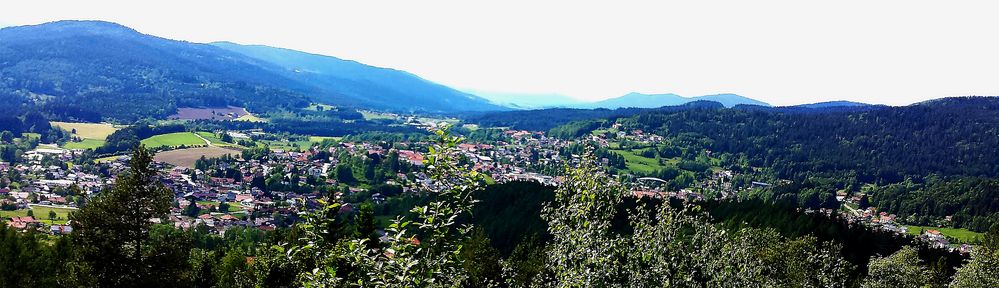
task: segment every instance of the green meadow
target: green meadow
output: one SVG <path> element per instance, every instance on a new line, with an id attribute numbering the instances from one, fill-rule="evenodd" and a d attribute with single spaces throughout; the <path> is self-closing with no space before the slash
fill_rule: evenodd
<path id="1" fill-rule="evenodd" d="M 148 148 L 165 147 L 174 147 L 182 145 L 188 146 L 195 145 L 205 145 L 205 141 L 200 138 L 193 133 L 189 132 L 179 132 L 175 133 L 172 133 L 153 136 L 142 140 L 141 143 Z"/>

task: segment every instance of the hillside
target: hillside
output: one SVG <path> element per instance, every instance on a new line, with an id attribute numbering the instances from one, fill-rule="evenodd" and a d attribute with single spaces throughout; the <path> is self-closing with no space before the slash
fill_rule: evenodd
<path id="1" fill-rule="evenodd" d="M 0 28 L 0 73 L 5 77 L 0 83 L 0 94 L 11 99 L 22 99 L 22 103 L 40 106 L 61 119 L 95 121 L 104 118 L 127 121 L 148 117 L 161 118 L 174 113 L 177 107 L 218 106 L 231 105 L 245 107 L 254 111 L 265 111 L 286 107 L 304 106 L 308 103 L 306 95 L 291 89 L 304 87 L 290 80 L 269 72 L 263 68 L 267 64 L 208 45 L 176 41 L 143 34 L 115 23 L 93 21 L 61 21 L 38 25 Z"/>
<path id="2" fill-rule="evenodd" d="M 620 121 L 630 128 L 671 136 L 692 133 L 703 140 L 709 150 L 745 154 L 754 166 L 773 166 L 780 178 L 806 178 L 822 172 L 852 170 L 860 181 L 901 181 L 908 175 L 924 175 L 928 174 L 999 177 L 999 151 L 993 148 L 999 141 L 999 97 L 961 97 L 899 107 L 884 107 L 868 110 L 835 110 L 825 113 L 785 113 L 789 108 L 762 110 L 728 109 L 706 110 L 654 111 L 639 114 Z"/>
<path id="3" fill-rule="evenodd" d="M 500 110 L 504 108 L 491 104 L 488 100 L 429 81 L 407 72 L 393 69 L 370 66 L 357 62 L 324 55 L 312 54 L 294 50 L 257 45 L 241 45 L 229 42 L 216 42 L 211 45 L 263 61 L 282 68 L 274 72 L 329 93 L 320 93 L 318 99 L 332 103 L 341 102 L 337 97 L 328 98 L 321 95 L 333 95 L 345 97 L 368 108 L 374 108 L 408 112 L 419 111 L 481 111 Z"/>
<path id="4" fill-rule="evenodd" d="M 552 108 L 547 109 L 529 110 L 505 111 L 473 114 L 465 116 L 465 122 L 494 127 L 509 127 L 513 129 L 519 129 L 535 131 L 547 131 L 552 128 L 574 121 L 600 119 L 613 119 L 630 116 L 645 112 L 660 111 L 679 111 L 693 109 L 720 109 L 725 107 L 719 103 L 710 101 L 693 101 L 682 105 L 666 106 L 655 108 L 628 108 L 606 109 Z"/>
<path id="5" fill-rule="evenodd" d="M 180 107 L 244 107 L 255 113 L 289 109 L 296 110 L 315 100 L 329 104 L 395 110 L 443 112 L 462 110 L 502 110 L 483 99 L 424 80 L 405 72 L 375 67 L 319 55 L 304 56 L 301 52 L 272 48 L 285 54 L 303 56 L 299 62 L 283 62 L 274 57 L 253 57 L 211 45 L 172 40 L 144 34 L 119 24 L 100 21 L 59 21 L 37 25 L 0 28 L 0 96 L 8 100 L 0 105 L 2 111 L 15 111 L 29 107 L 40 107 L 56 119 L 95 122 L 106 120 L 128 122 L 148 117 L 162 119 L 172 114 Z M 310 73 L 293 73 L 289 68 L 296 63 L 313 63 Z"/>

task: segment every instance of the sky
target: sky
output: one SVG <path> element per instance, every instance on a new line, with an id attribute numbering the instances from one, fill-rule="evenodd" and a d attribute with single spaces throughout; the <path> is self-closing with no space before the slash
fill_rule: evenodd
<path id="1" fill-rule="evenodd" d="M 670 93 L 691 96 L 732 92 L 780 106 L 834 100 L 900 105 L 947 96 L 999 95 L 999 16 L 999 4 L 992 1 L 674 1 L 361 1 L 187 1 L 76 1 L 14 0 L 0 8 L 0 26 L 25 25 L 67 19 L 90 19 L 117 22 L 147 34 L 194 42 L 231 41 L 244 44 L 262 44 L 334 56 L 373 65 L 405 70 L 451 87 L 483 91 L 562 94 L 586 101 L 620 96 L 629 92 Z"/>

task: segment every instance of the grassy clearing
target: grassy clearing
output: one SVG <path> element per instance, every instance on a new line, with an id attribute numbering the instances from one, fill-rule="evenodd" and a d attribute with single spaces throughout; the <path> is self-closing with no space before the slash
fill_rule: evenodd
<path id="1" fill-rule="evenodd" d="M 63 144 L 61 148 L 68 149 L 95 149 L 100 147 L 105 144 L 105 140 L 91 139 L 82 139 L 82 141 L 78 142 L 69 141 Z"/>
<path id="2" fill-rule="evenodd" d="M 212 145 L 223 147 L 226 147 L 243 149 L 244 147 L 233 143 L 225 142 L 220 138 L 219 138 L 217 134 L 209 132 L 195 132 L 200 136 L 212 142 Z"/>
<path id="3" fill-rule="evenodd" d="M 22 217 L 27 216 L 29 210 L 32 210 L 33 216 L 35 220 L 41 221 L 47 224 L 65 224 L 68 220 L 69 213 L 74 211 L 77 209 L 44 207 L 38 206 L 33 206 L 29 209 L 23 209 L 11 211 L 0 211 L 0 217 L 7 219 L 11 217 Z M 56 220 L 54 221 L 49 220 L 49 212 L 53 210 L 56 214 Z"/>
<path id="4" fill-rule="evenodd" d="M 52 126 L 57 127 L 66 131 L 71 131 L 76 130 L 75 136 L 85 139 L 105 140 L 109 135 L 118 130 L 119 129 L 110 124 L 104 123 L 86 123 L 64 122 L 50 122 Z"/>
<path id="5" fill-rule="evenodd" d="M 628 170 L 639 173 L 651 173 L 661 168 L 661 166 L 656 158 L 650 158 L 644 157 L 635 153 L 641 153 L 627 150 L 622 150 L 612 149 L 611 151 L 620 155 L 624 158 Z"/>
<path id="6" fill-rule="evenodd" d="M 105 162 L 111 162 L 117 160 L 117 159 L 122 156 L 114 155 L 116 156 L 111 156 L 94 159 L 95 164 L 96 163 Z"/>
<path id="7" fill-rule="evenodd" d="M 202 205 L 212 205 L 216 206 L 220 203 L 218 201 L 200 200 L 199 200 L 195 203 Z"/>
<path id="8" fill-rule="evenodd" d="M 480 127 L 479 125 L 475 124 L 463 124 L 462 127 L 468 129 L 473 132 L 478 130 Z"/>
<path id="9" fill-rule="evenodd" d="M 195 132 L 202 137 L 210 141 L 213 145 L 218 144 L 224 144 L 227 142 L 222 141 L 215 133 L 207 132 Z"/>
<path id="10" fill-rule="evenodd" d="M 238 121 L 259 122 L 267 122 L 266 118 L 261 118 L 251 113 L 239 117 L 233 120 Z"/>
<path id="11" fill-rule="evenodd" d="M 912 226 L 906 225 L 908 234 L 915 236 L 919 235 L 921 230 L 938 230 L 945 236 L 951 238 L 956 239 L 962 243 L 971 243 L 980 240 L 984 234 L 960 228 L 944 228 L 928 226 Z"/>
<path id="12" fill-rule="evenodd" d="M 35 139 L 40 139 L 40 134 L 36 133 L 31 133 L 25 132 L 27 133 L 22 133 L 22 137 L 20 137 L 26 139 L 24 140 Z"/>
<path id="13" fill-rule="evenodd" d="M 141 143 L 142 144 L 149 148 L 162 147 L 173 147 L 181 145 L 205 145 L 204 141 L 193 133 L 189 132 L 179 132 L 175 133 L 171 133 L 153 136 L 142 140 Z"/>
<path id="14" fill-rule="evenodd" d="M 245 210 L 242 205 L 236 202 L 228 202 L 229 206 L 227 212 L 231 213 L 234 212 L 244 212 Z"/>
<path id="15" fill-rule="evenodd" d="M 377 120 L 381 119 L 386 120 L 391 120 L 396 118 L 389 114 L 360 110 L 357 112 L 360 112 L 365 120 Z"/>
<path id="16" fill-rule="evenodd" d="M 447 118 L 443 119 L 439 118 L 419 117 L 418 116 L 417 121 L 424 123 L 431 123 L 438 124 L 443 122 L 452 125 L 458 124 L 461 120 L 454 118 Z"/>
<path id="17" fill-rule="evenodd" d="M 320 136 L 309 136 L 309 141 L 316 143 L 320 143 L 326 140 L 340 141 L 343 137 L 338 137 Z"/>
<path id="18" fill-rule="evenodd" d="M 316 142 L 308 141 L 258 141 L 258 143 L 265 143 L 270 146 L 271 149 L 278 149 L 288 151 L 302 151 L 306 150 L 311 147 Z"/>
<path id="19" fill-rule="evenodd" d="M 318 111 L 320 107 L 325 111 L 335 109 L 335 106 L 325 104 L 317 103 L 313 103 L 306 107 L 302 109 L 312 111 Z"/>
<path id="20" fill-rule="evenodd" d="M 591 130 L 591 135 L 598 136 L 602 135 L 608 132 L 612 133 L 616 133 L 620 131 L 619 130 L 615 128 L 608 128 L 606 129 L 596 129 L 592 131 Z"/>
<path id="21" fill-rule="evenodd" d="M 228 208 L 227 213 L 241 212 L 245 212 L 245 208 L 241 204 L 237 202 L 225 202 L 229 205 Z M 218 201 L 201 200 L 196 202 L 197 204 L 204 205 L 208 205 L 216 207 L 220 206 L 220 202 Z M 202 215 L 210 212 L 206 210 L 202 210 Z"/>
<path id="22" fill-rule="evenodd" d="M 662 158 L 663 162 L 661 165 L 657 158 L 650 158 L 642 156 L 641 153 L 648 148 L 631 150 L 627 150 L 614 148 L 616 142 L 611 142 L 611 151 L 620 155 L 625 159 L 626 164 L 626 168 L 630 171 L 638 173 L 651 173 L 664 167 L 675 167 L 680 163 L 680 158 Z M 711 166 L 713 170 L 721 170 L 720 167 Z"/>

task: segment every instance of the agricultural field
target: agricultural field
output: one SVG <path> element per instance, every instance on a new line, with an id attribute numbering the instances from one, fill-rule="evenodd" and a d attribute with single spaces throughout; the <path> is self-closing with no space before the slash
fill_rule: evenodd
<path id="1" fill-rule="evenodd" d="M 104 145 L 105 139 L 111 134 L 118 130 L 116 126 L 106 123 L 89 123 L 67 122 L 58 122 L 52 121 L 51 125 L 59 128 L 68 132 L 75 132 L 71 135 L 82 140 L 78 142 L 68 141 L 60 148 L 69 149 L 94 149 Z"/>
<path id="2" fill-rule="evenodd" d="M 50 122 L 52 126 L 57 127 L 66 131 L 72 131 L 75 129 L 76 133 L 72 135 L 85 139 L 105 140 L 109 135 L 118 130 L 119 129 L 111 124 L 105 123 L 85 123 L 63 122 Z"/>
<path id="3" fill-rule="evenodd" d="M 227 154 L 235 156 L 239 154 L 240 151 L 233 149 L 212 146 L 210 147 L 201 147 L 180 149 L 158 152 L 154 157 L 155 161 L 168 163 L 177 166 L 193 168 L 196 161 L 203 156 L 206 158 L 211 158 L 220 157 Z"/>
<path id="4" fill-rule="evenodd" d="M 250 114 L 245 108 L 230 106 L 226 107 L 216 108 L 178 108 L 175 114 L 168 116 L 167 119 L 188 120 L 234 120 Z"/>
<path id="5" fill-rule="evenodd" d="M 67 141 L 61 148 L 73 150 L 71 149 L 84 149 L 82 150 L 91 149 L 95 149 L 100 147 L 105 144 L 105 140 L 89 139 L 83 139 L 79 142 Z"/>
<path id="6" fill-rule="evenodd" d="M 191 146 L 192 145 L 206 145 L 206 142 L 193 133 L 189 132 L 178 132 L 176 133 L 172 133 L 153 136 L 142 140 L 141 143 L 148 148 L 163 147 L 173 147 L 181 145 Z"/>
<path id="7" fill-rule="evenodd" d="M 69 213 L 77 210 L 73 208 L 59 208 L 39 206 L 32 206 L 28 209 L 23 209 L 11 211 L 0 211 L 0 216 L 4 219 L 12 217 L 22 217 L 27 216 L 29 210 L 32 210 L 34 220 L 42 221 L 47 224 L 65 224 L 68 220 Z M 56 220 L 52 221 L 49 218 L 49 212 L 53 210 L 56 214 Z"/>
<path id="8" fill-rule="evenodd" d="M 912 226 L 906 225 L 908 234 L 915 236 L 919 236 L 921 231 L 932 230 L 938 230 L 946 237 L 958 240 L 962 243 L 973 243 L 982 239 L 983 233 L 974 232 L 966 229 L 956 228 L 944 228 L 929 226 Z"/>

